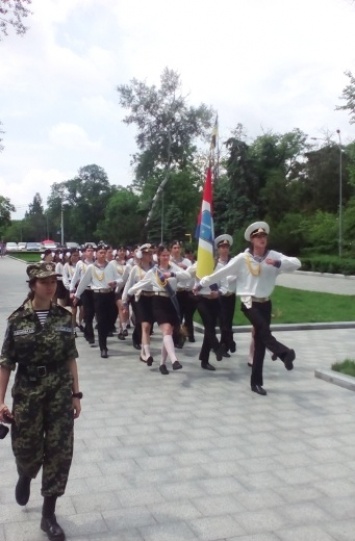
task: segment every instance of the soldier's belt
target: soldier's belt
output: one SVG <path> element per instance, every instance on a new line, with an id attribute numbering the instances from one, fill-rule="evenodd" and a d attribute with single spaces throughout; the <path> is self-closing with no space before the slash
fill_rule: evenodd
<path id="1" fill-rule="evenodd" d="M 98 289 L 95 289 L 93 290 L 95 294 L 100 294 L 111 293 L 113 291 L 112 288 L 102 288 Z"/>
<path id="2" fill-rule="evenodd" d="M 18 369 L 18 373 L 26 376 L 29 380 L 34 382 L 40 379 L 46 377 L 50 373 L 57 372 L 61 365 L 57 363 L 49 363 L 45 365 L 25 365 L 19 364 Z"/>
<path id="3" fill-rule="evenodd" d="M 263 303 L 267 302 L 271 299 L 268 297 L 261 297 L 263 298 L 255 297 L 250 297 L 252 298 L 252 302 Z"/>

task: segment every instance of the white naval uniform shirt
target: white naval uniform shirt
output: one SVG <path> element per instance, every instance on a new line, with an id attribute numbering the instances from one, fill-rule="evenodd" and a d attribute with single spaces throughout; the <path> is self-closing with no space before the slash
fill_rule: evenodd
<path id="1" fill-rule="evenodd" d="M 123 303 L 127 303 L 129 289 L 135 284 L 140 281 L 144 278 L 146 274 L 150 269 L 145 270 L 139 265 L 135 264 L 131 269 L 129 276 L 124 287 L 122 295 L 122 299 Z M 145 291 L 152 291 L 151 285 L 147 285 L 146 287 L 142 288 Z"/>
<path id="2" fill-rule="evenodd" d="M 70 292 L 74 292 L 75 290 L 76 284 L 81 280 L 85 273 L 89 265 L 94 263 L 94 261 L 83 260 L 79 260 L 76 265 L 75 270 L 74 276 L 73 276 L 71 281 Z"/>
<path id="3" fill-rule="evenodd" d="M 177 282 L 177 290 L 182 289 L 191 291 L 194 285 L 194 279 L 190 277 L 192 276 L 189 273 L 189 278 L 179 278 Z M 185 270 L 192 266 L 192 262 L 189 259 L 185 258 L 180 258 L 180 260 L 178 260 L 171 258 L 170 261 L 173 264 L 177 266 L 183 270 Z M 179 264 L 183 265 L 181 268 Z"/>
<path id="4" fill-rule="evenodd" d="M 279 252 L 272 250 L 268 250 L 260 262 L 249 251 L 241 253 L 231 259 L 227 265 L 200 280 L 200 286 L 205 287 L 228 277 L 229 276 L 236 276 L 236 293 L 247 306 L 251 306 L 252 297 L 263 298 L 269 297 L 272 293 L 274 289 L 277 276 L 282 272 L 291 272 L 300 268 L 301 264 L 300 260 L 295 257 L 289 257 Z M 266 258 L 270 258 L 280 262 L 280 266 L 276 267 L 266 263 Z M 253 274 L 249 269 L 261 270 L 257 276 Z"/>
<path id="5" fill-rule="evenodd" d="M 121 263 L 117 260 L 113 260 L 109 263 L 116 266 L 116 269 L 119 275 L 122 279 L 122 283 L 121 283 L 117 286 L 116 291 L 117 293 L 121 291 L 124 287 L 127 281 L 132 267 L 128 264 L 125 262 L 126 263 Z"/>
<path id="6" fill-rule="evenodd" d="M 68 262 L 64 264 L 63 271 L 63 283 L 66 289 L 69 290 L 71 285 L 73 276 L 74 276 L 75 272 L 76 265 L 72 265 Z"/>
<path id="7" fill-rule="evenodd" d="M 170 262 L 169 268 L 165 269 L 160 269 L 156 266 L 149 270 L 146 274 L 144 278 L 135 284 L 128 290 L 128 294 L 132 295 L 143 289 L 146 290 L 147 286 L 150 286 L 152 291 L 155 293 L 166 293 L 165 288 L 161 285 L 157 279 L 157 268 L 161 273 L 168 272 L 173 272 L 176 276 L 168 278 L 168 282 L 174 292 L 175 290 L 176 292 L 178 280 L 189 279 L 190 275 L 187 270 L 184 270 L 176 265 Z"/>
<path id="8" fill-rule="evenodd" d="M 101 289 L 112 289 L 109 283 L 114 281 L 117 287 L 122 282 L 122 278 L 119 276 L 115 266 L 106 263 L 106 265 L 101 267 L 95 263 L 88 266 L 86 271 L 79 283 L 75 295 L 78 299 L 89 285 L 94 292 Z"/>
<path id="9" fill-rule="evenodd" d="M 236 276 L 234 276 L 230 275 L 225 278 L 222 279 L 219 284 L 219 289 L 221 293 L 221 295 L 225 295 L 231 293 L 235 293 L 236 289 Z M 214 272 L 222 268 L 223 268 L 227 265 L 229 261 L 223 261 L 220 259 L 218 259 Z"/>

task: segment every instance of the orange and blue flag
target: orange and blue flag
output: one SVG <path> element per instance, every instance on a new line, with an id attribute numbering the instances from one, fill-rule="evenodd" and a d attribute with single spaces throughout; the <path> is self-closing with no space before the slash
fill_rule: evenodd
<path id="1" fill-rule="evenodd" d="M 214 229 L 212 207 L 212 169 L 210 164 L 207 170 L 206 178 L 204 186 L 203 195 L 198 227 L 199 233 L 197 259 L 196 277 L 200 279 L 212 273 L 214 269 Z"/>

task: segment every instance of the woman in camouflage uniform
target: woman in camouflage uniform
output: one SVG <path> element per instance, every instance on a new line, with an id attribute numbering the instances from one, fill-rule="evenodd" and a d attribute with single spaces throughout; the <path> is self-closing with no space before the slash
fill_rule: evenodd
<path id="1" fill-rule="evenodd" d="M 30 495 L 30 483 L 42 466 L 42 494 L 44 498 L 42 513 L 41 527 L 51 541 L 63 541 L 66 535 L 56 521 L 55 512 L 56 499 L 65 492 L 73 453 L 73 425 L 81 410 L 80 403 L 82 395 L 79 391 L 76 360 L 77 354 L 70 312 L 61 307 L 52 304 L 51 300 L 55 294 L 57 283 L 57 277 L 54 264 L 49 261 L 27 266 L 30 292 L 27 299 L 9 318 L 0 360 L 0 421 L 10 422 L 12 426 L 12 446 L 16 461 L 19 478 L 15 493 L 18 505 L 26 505 Z M 12 391 L 13 407 L 11 411 L 4 402 L 11 371 L 15 369 L 17 363 L 18 366 Z"/>

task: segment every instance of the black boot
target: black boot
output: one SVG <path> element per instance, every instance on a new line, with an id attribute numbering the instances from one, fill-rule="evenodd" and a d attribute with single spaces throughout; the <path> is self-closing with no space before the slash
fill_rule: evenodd
<path id="1" fill-rule="evenodd" d="M 16 486 L 15 493 L 16 500 L 19 505 L 24 506 L 27 504 L 30 496 L 30 488 L 31 478 L 28 477 L 23 475 L 20 475 Z"/>
<path id="2" fill-rule="evenodd" d="M 52 541 L 65 541 L 65 534 L 63 530 L 57 522 L 55 514 L 55 508 L 56 504 L 57 496 L 45 496 L 42 510 L 41 529 L 46 533 L 49 540 Z"/>

